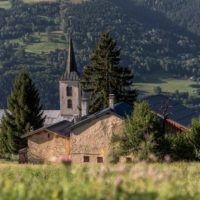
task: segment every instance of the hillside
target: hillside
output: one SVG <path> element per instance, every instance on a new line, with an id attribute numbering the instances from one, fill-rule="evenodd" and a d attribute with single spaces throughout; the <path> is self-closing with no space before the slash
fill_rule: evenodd
<path id="1" fill-rule="evenodd" d="M 134 1 L 127 0 L 125 4 L 123 0 L 98 0 L 85 3 L 73 4 L 65 2 L 57 2 L 25 3 L 15 0 L 11 8 L 0 8 L 0 93 L 0 107 L 6 107 L 6 97 L 10 92 L 13 80 L 20 68 L 27 67 L 31 74 L 40 92 L 43 105 L 45 109 L 53 109 L 58 108 L 58 81 L 65 67 L 66 51 L 63 49 L 67 48 L 69 31 L 71 32 L 74 40 L 79 70 L 81 71 L 88 62 L 91 51 L 98 39 L 101 32 L 110 31 L 113 37 L 117 39 L 118 43 L 122 50 L 122 64 L 130 67 L 134 69 L 137 80 L 145 80 L 146 75 L 157 74 L 160 76 L 167 73 L 168 78 L 172 77 L 178 79 L 178 78 L 194 76 L 199 77 L 200 73 L 199 65 L 200 61 L 199 53 L 200 51 L 200 41 L 198 35 L 190 32 L 187 28 L 178 26 L 180 25 L 172 21 L 167 15 L 155 10 L 149 3 L 145 5 Z"/>
<path id="2" fill-rule="evenodd" d="M 200 28 L 199 24 L 200 14 L 200 4 L 199 0 L 189 0 L 191 1 L 185 0 L 158 0 L 160 1 L 154 0 L 133 0 L 133 1 L 152 9 L 153 10 L 157 12 L 161 12 L 162 13 L 172 21 L 180 26 L 184 27 L 190 31 L 196 34 L 200 35 Z"/>

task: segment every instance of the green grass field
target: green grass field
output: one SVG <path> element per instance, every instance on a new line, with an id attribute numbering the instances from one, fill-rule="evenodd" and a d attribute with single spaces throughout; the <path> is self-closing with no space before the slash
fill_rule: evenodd
<path id="1" fill-rule="evenodd" d="M 200 163 L 185 163 L 163 164 L 148 164 L 142 163 L 126 165 L 117 165 L 113 166 L 109 165 L 87 165 L 89 166 L 73 165 L 68 167 L 60 165 L 24 165 L 1 163 L 0 166 L 0 199 L 7 200 L 17 199 L 18 200 L 52 200 L 69 200 L 125 200 L 152 200 L 156 199 L 169 200 L 179 200 L 200 199 Z"/>
<path id="2" fill-rule="evenodd" d="M 11 8 L 11 5 L 9 1 L 7 0 L 0 0 L 0 8 L 8 9 Z M 23 0 L 24 3 L 28 3 L 32 4 L 33 3 L 48 2 L 57 2 L 57 0 Z M 77 3 L 81 3 L 84 1 L 80 0 L 63 0 L 63 2 L 69 2 L 77 4 Z"/>
<path id="3" fill-rule="evenodd" d="M 10 2 L 7 0 L 0 0 L 0 8 L 9 9 L 11 6 Z"/>
<path id="4" fill-rule="evenodd" d="M 56 2 L 59 0 L 23 0 L 23 2 L 28 3 L 32 3 L 47 2 Z M 77 3 L 81 3 L 84 1 L 82 0 L 62 0 L 62 2 L 69 2 L 77 4 Z"/>
<path id="5" fill-rule="evenodd" d="M 48 33 L 40 33 L 40 35 L 37 35 L 36 33 L 32 35 L 34 38 L 36 42 L 32 42 L 29 44 L 24 44 L 26 51 L 34 53 L 48 52 L 53 51 L 56 49 L 63 49 L 67 47 L 68 43 L 69 42 L 64 40 L 66 39 L 61 38 L 63 35 L 64 34 L 60 31 L 55 31 L 57 32 L 52 32 L 49 37 L 49 40 L 47 34 Z"/>
<path id="6" fill-rule="evenodd" d="M 57 49 L 63 49 L 67 48 L 68 44 L 68 40 L 67 42 L 62 31 L 54 31 L 49 34 L 49 38 L 47 34 L 48 33 L 35 33 L 31 35 L 32 39 L 32 41 L 28 42 L 23 42 L 23 40 L 21 39 L 17 39 L 9 40 L 9 42 L 16 43 L 17 43 L 24 47 L 25 51 L 33 53 L 39 54 L 42 52 L 49 53 L 47 52 L 53 51 Z"/>
<path id="7" fill-rule="evenodd" d="M 154 94 L 154 88 L 158 86 L 161 87 L 163 93 L 164 92 L 169 93 L 173 93 L 177 90 L 179 90 L 179 92 L 189 92 L 190 95 L 194 95 L 194 91 L 198 88 L 200 88 L 200 85 L 199 85 L 195 82 L 189 79 L 182 79 L 174 78 L 170 78 L 169 79 L 170 75 L 161 75 L 163 76 L 157 75 L 152 75 L 148 77 L 141 81 L 136 81 L 134 84 L 137 89 L 145 93 L 145 95 L 150 95 Z"/>

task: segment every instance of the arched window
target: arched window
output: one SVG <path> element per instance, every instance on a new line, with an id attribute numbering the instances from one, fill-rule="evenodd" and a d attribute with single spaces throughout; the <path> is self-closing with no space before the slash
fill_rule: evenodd
<path id="1" fill-rule="evenodd" d="M 70 98 L 67 102 L 67 104 L 68 108 L 72 109 L 73 108 L 72 104 L 72 100 Z"/>
<path id="2" fill-rule="evenodd" d="M 72 87 L 71 86 L 67 86 L 66 91 L 67 96 L 72 96 Z"/>

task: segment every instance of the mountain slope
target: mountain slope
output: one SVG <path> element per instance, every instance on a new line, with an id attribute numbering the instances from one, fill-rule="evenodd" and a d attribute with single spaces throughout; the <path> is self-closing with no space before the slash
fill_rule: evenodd
<path id="1" fill-rule="evenodd" d="M 196 34 L 200 35 L 200 27 L 199 23 L 200 17 L 200 1 L 198 0 L 166 0 L 139 0 L 133 0 L 133 1 L 138 3 L 139 4 L 152 9 L 155 11 L 160 12 L 167 16 L 172 21 L 180 26 L 187 28 L 190 31 Z"/>
<path id="2" fill-rule="evenodd" d="M 86 2 L 81 4 L 59 3 L 48 3 L 26 4 L 21 3 L 11 9 L 0 11 L 0 74 L 0 97 L 0 107 L 6 107 L 6 97 L 9 93 L 12 85 L 13 80 L 20 68 L 27 67 L 31 73 L 34 80 L 40 92 L 42 101 L 44 108 L 49 109 L 58 108 L 58 82 L 59 78 L 64 71 L 65 65 L 66 53 L 63 48 L 67 46 L 69 33 L 72 32 L 76 53 L 77 62 L 80 72 L 88 62 L 90 54 L 99 38 L 100 32 L 110 31 L 113 37 L 117 39 L 118 43 L 122 50 L 122 64 L 131 67 L 135 72 L 137 78 L 143 77 L 147 74 L 150 75 L 156 72 L 161 74 L 166 72 L 177 77 L 196 75 L 194 76 L 200 76 L 200 71 L 199 67 L 200 61 L 200 40 L 198 36 L 181 27 L 171 20 L 163 13 L 157 10 L 149 4 L 141 4 L 142 0 L 139 3 L 132 0 L 94 0 L 96 1 Z M 54 44 L 58 44 L 56 48 Z"/>

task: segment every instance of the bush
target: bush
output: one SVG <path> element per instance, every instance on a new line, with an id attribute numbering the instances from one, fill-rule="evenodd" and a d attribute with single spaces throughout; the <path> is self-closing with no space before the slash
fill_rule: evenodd
<path id="1" fill-rule="evenodd" d="M 113 139 L 114 143 L 119 143 L 118 148 L 118 153 L 122 155 L 127 154 L 133 154 L 138 158 L 142 160 L 146 160 L 149 156 L 151 154 L 156 152 L 158 146 L 157 141 L 161 134 L 161 128 L 159 120 L 156 115 L 151 112 L 150 106 L 146 103 L 145 102 L 143 103 L 139 103 L 135 104 L 134 111 L 132 115 L 125 120 L 124 125 L 125 125 L 124 132 L 119 136 L 114 135 Z"/>
<path id="2" fill-rule="evenodd" d="M 191 129 L 185 131 L 179 134 L 175 137 L 173 138 L 171 143 L 172 155 L 174 159 L 179 160 L 200 160 L 200 119 L 194 119 L 192 122 L 192 124 Z"/>
<path id="3" fill-rule="evenodd" d="M 157 86 L 153 88 L 154 93 L 157 94 L 161 94 L 162 92 L 162 88 L 159 86 Z"/>

